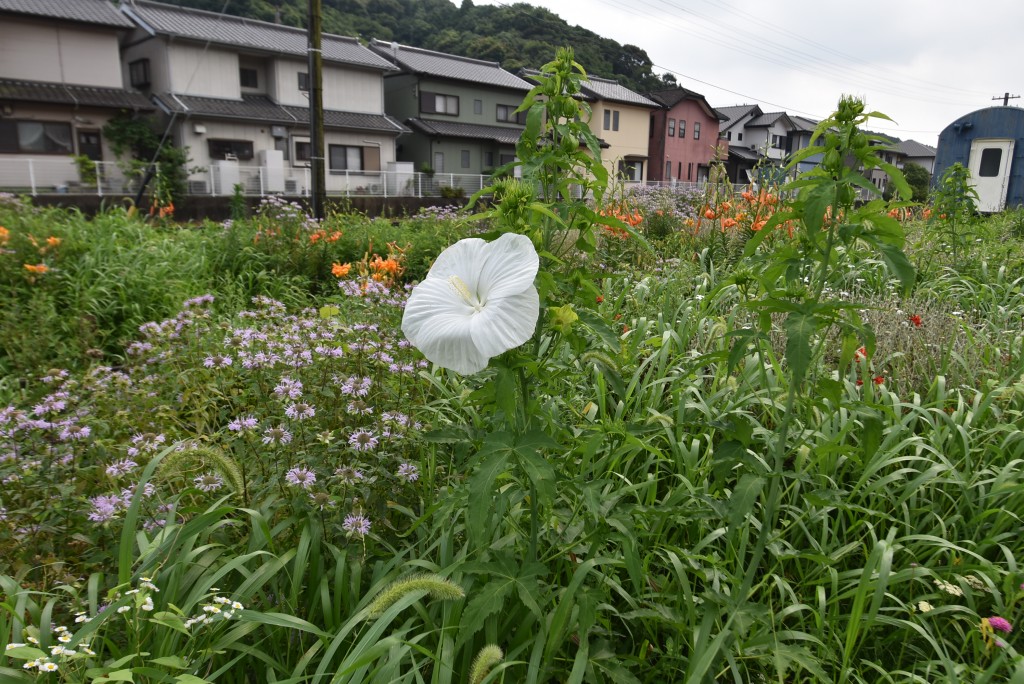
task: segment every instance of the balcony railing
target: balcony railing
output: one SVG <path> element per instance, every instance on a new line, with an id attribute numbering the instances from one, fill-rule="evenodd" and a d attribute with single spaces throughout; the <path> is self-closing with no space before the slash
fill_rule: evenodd
<path id="1" fill-rule="evenodd" d="M 119 164 L 112 162 L 95 162 L 81 170 L 75 162 L 67 158 L 0 159 L 0 191 L 33 195 L 59 193 L 101 196 L 135 194 L 140 186 L 142 174 L 133 172 L 126 173 Z M 469 196 L 490 184 L 490 175 L 388 171 L 329 171 L 325 178 L 327 191 L 330 196 L 425 197 L 444 196 L 448 194 Z M 232 196 L 238 187 L 242 195 L 252 196 L 275 194 L 309 196 L 311 191 L 310 169 L 299 167 L 265 167 L 215 164 L 205 171 L 190 175 L 186 184 L 186 193 L 190 195 Z"/>

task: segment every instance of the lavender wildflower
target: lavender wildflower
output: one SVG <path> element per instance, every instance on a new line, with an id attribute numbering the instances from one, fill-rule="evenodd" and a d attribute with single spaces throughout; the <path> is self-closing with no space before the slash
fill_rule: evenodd
<path id="1" fill-rule="evenodd" d="M 219 490 L 223 485 L 223 480 L 217 473 L 208 472 L 194 478 L 193 482 L 198 489 L 205 492 L 211 492 Z"/>
<path id="2" fill-rule="evenodd" d="M 349 437 L 348 442 L 351 447 L 357 451 L 372 451 L 378 444 L 378 438 L 368 431 L 362 430 L 358 430 Z"/>
<path id="3" fill-rule="evenodd" d="M 121 459 L 107 466 L 106 471 L 107 474 L 112 477 L 119 477 L 130 473 L 139 466 L 136 462 L 130 459 Z"/>
<path id="4" fill-rule="evenodd" d="M 282 445 L 290 443 L 292 439 L 292 435 L 284 426 L 280 426 L 269 428 L 264 431 L 262 441 L 264 444 L 271 445 L 275 444 Z"/>
<path id="5" fill-rule="evenodd" d="M 351 514 L 345 517 L 342 527 L 346 531 L 360 538 L 364 537 L 369 533 L 371 525 L 370 520 L 361 514 Z"/>
<path id="6" fill-rule="evenodd" d="M 252 429 L 257 427 L 258 423 L 257 419 L 251 415 L 247 415 L 235 419 L 228 424 L 228 430 L 237 432 Z"/>
<path id="7" fill-rule="evenodd" d="M 397 471 L 397 477 L 405 482 L 409 483 L 414 482 L 419 479 L 419 469 L 415 464 L 407 463 L 401 463 Z"/>
<path id="8" fill-rule="evenodd" d="M 285 415 L 295 420 L 302 420 L 314 417 L 315 415 L 315 407 L 312 405 L 304 402 L 300 402 L 288 406 L 285 411 Z"/>
<path id="9" fill-rule="evenodd" d="M 315 472 L 303 467 L 295 467 L 286 472 L 285 479 L 289 484 L 301 487 L 308 490 L 316 481 L 316 477 Z"/>
<path id="10" fill-rule="evenodd" d="M 349 466 L 342 466 L 335 471 L 335 475 L 340 479 L 343 484 L 348 485 L 354 485 L 360 480 L 364 479 L 364 475 L 359 469 Z"/>

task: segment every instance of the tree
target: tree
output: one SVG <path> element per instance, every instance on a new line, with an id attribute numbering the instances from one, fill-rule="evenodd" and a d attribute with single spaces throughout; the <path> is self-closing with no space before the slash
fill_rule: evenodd
<path id="1" fill-rule="evenodd" d="M 904 165 L 903 172 L 906 180 L 912 189 L 912 200 L 916 202 L 925 202 L 928 197 L 930 179 L 930 175 L 926 168 L 919 164 L 912 162 L 908 162 Z"/>

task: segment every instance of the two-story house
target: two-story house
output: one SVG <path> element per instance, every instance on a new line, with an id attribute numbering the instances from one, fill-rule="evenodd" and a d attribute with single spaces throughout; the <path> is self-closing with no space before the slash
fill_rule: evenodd
<path id="1" fill-rule="evenodd" d="M 762 156 L 756 145 L 746 138 L 746 123 L 762 115 L 762 111 L 758 105 L 746 104 L 742 105 L 715 108 L 721 117 L 720 132 L 719 136 L 728 143 L 728 156 L 726 162 L 727 175 L 732 183 L 745 184 L 752 181 L 752 172 Z"/>
<path id="2" fill-rule="evenodd" d="M 385 76 L 385 103 L 387 112 L 404 123 L 413 132 L 401 140 L 397 154 L 399 160 L 414 163 L 417 170 L 450 175 L 445 183 L 473 187 L 466 179 L 455 176 L 480 176 L 515 159 L 515 146 L 524 128 L 525 115 L 515 113 L 532 84 L 503 69 L 498 63 L 474 59 L 383 41 L 372 41 L 369 48 L 395 64 L 400 71 Z"/>
<path id="3" fill-rule="evenodd" d="M 649 136 L 651 111 L 661 109 L 660 104 L 623 86 L 615 81 L 589 75 L 581 85 L 581 94 L 592 108 L 591 130 L 602 140 L 602 161 L 609 170 L 628 182 L 645 182 L 649 177 Z M 701 134 L 698 128 L 698 141 Z"/>
<path id="4" fill-rule="evenodd" d="M 251 192 L 302 192 L 308 188 L 310 159 L 308 42 L 306 32 L 296 28 L 142 0 L 134 0 L 121 8 L 136 26 L 121 52 L 127 84 L 150 94 L 167 117 L 175 144 L 189 148 L 192 164 L 209 169 L 191 175 L 192 190 L 229 195 L 236 183 Z M 353 38 L 324 34 L 322 40 L 326 184 L 328 192 L 378 192 L 385 181 L 383 171 L 395 160 L 395 139 L 408 129 L 384 113 L 383 75 L 396 68 Z"/>
<path id="5" fill-rule="evenodd" d="M 649 159 L 648 179 L 654 181 L 704 182 L 708 179 L 710 166 L 717 158 L 724 161 L 729 144 L 719 137 L 720 116 L 700 93 L 680 87 L 646 93 L 646 97 L 659 104 L 661 108 L 651 111 L 648 149 Z"/>
<path id="6" fill-rule="evenodd" d="M 114 157 L 102 134 L 103 127 L 120 111 L 152 110 L 152 106 L 143 95 L 123 89 L 118 39 L 132 28 L 132 23 L 105 0 L 0 0 L 0 186 L 52 190 L 79 181 L 79 172 L 72 160 L 74 154 L 96 161 L 112 161 Z"/>

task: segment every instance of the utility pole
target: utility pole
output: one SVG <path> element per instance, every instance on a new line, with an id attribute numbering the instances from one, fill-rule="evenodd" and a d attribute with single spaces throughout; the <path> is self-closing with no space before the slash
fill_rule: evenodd
<path id="1" fill-rule="evenodd" d="M 1002 96 L 995 96 L 990 99 L 995 100 L 1003 99 L 1003 106 L 1008 106 L 1009 99 L 1018 99 L 1022 96 L 1018 95 L 1010 95 L 1008 91 Z"/>
<path id="2" fill-rule="evenodd" d="M 324 147 L 322 76 L 322 0 L 308 0 L 309 21 L 308 32 L 309 105 L 311 161 L 311 192 L 313 217 L 319 220 L 324 220 L 326 192 Z"/>

